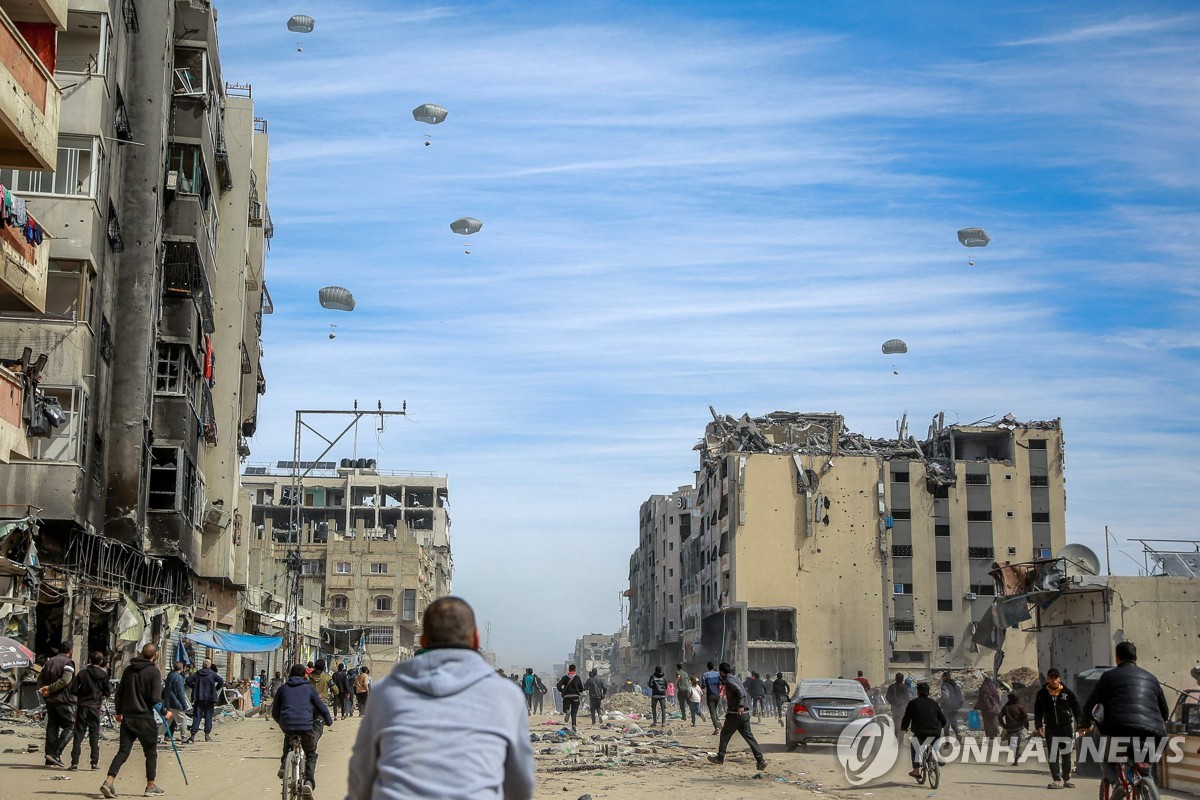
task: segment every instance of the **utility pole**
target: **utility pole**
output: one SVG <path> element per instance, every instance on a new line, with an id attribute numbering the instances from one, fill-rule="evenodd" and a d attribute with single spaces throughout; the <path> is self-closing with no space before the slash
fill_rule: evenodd
<path id="1" fill-rule="evenodd" d="M 299 619 L 302 584 L 302 566 L 301 549 L 302 539 L 303 481 L 321 462 L 351 429 L 355 429 L 362 418 L 368 415 L 378 415 L 381 421 L 387 416 L 406 416 L 406 400 L 399 411 L 383 411 L 381 400 L 377 402 L 377 410 L 368 412 L 360 409 L 356 400 L 352 410 L 296 410 L 295 416 L 294 442 L 292 468 L 292 493 L 289 520 L 287 563 L 288 587 L 284 618 L 284 663 L 288 665 L 299 662 L 301 638 Z M 332 440 L 304 420 L 305 416 L 351 416 L 351 420 Z M 327 444 L 324 450 L 311 462 L 301 462 L 302 430 L 306 429 Z M 349 507 L 350 497 L 345 499 Z"/>
<path id="2" fill-rule="evenodd" d="M 1112 576 L 1111 568 L 1110 545 L 1109 540 L 1110 536 L 1107 524 L 1105 527 L 1105 540 L 1106 562 L 1106 572 L 1108 576 Z"/>

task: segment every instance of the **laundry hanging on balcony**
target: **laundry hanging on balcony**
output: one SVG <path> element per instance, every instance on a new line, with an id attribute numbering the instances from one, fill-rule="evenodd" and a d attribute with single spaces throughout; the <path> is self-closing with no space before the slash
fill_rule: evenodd
<path id="1" fill-rule="evenodd" d="M 3 199 L 3 208 L 0 214 L 0 224 L 19 229 L 19 235 L 23 236 L 28 244 L 32 246 L 37 246 L 43 244 L 45 231 L 32 215 L 28 213 L 25 200 L 17 196 L 0 184 L 0 195 Z"/>

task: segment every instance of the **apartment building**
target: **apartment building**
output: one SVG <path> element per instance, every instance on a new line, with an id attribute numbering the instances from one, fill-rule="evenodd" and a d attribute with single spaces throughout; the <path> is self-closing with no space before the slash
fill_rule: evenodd
<path id="1" fill-rule="evenodd" d="M 948 425 L 938 416 L 922 442 L 902 431 L 896 439 L 871 439 L 848 430 L 839 414 L 779 412 L 752 419 L 715 416 L 705 431 L 696 483 L 694 530 L 679 539 L 683 628 L 679 641 L 642 627 L 634 645 L 662 660 L 669 646 L 694 667 L 708 660 L 728 660 L 739 669 L 810 676 L 853 675 L 859 668 L 875 681 L 895 670 L 991 666 L 997 658 L 975 635 L 985 617 L 990 618 L 995 589 L 989 573 L 996 561 L 1023 561 L 1055 555 L 1066 542 L 1062 435 L 1059 420 L 1021 423 L 1010 415 L 995 424 Z M 631 632 L 647 614 L 660 614 L 661 590 L 646 580 L 647 546 L 662 552 L 661 544 L 646 535 L 643 504 L 642 542 L 631 563 Z M 1036 644 L 1031 634 L 1010 630 L 1004 644 L 1005 667 L 1036 666 Z"/>
<path id="2" fill-rule="evenodd" d="M 164 642 L 172 630 L 212 627 L 238 630 L 237 592 L 247 583 L 247 548 L 243 522 L 251 507 L 238 485 L 239 459 L 247 455 L 263 381 L 259 364 L 261 314 L 271 310 L 263 281 L 266 244 L 271 234 L 266 206 L 268 143 L 265 121 L 255 119 L 250 87 L 223 83 L 217 40 L 216 10 L 205 0 L 38 0 L 11 4 L 59 32 L 39 37 L 31 47 L 53 71 L 45 83 L 46 118 L 58 120 L 48 150 L 0 170 L 0 179 L 44 230 L 44 240 L 35 246 L 44 286 L 6 294 L 0 302 L 0 337 L 11 359 L 32 361 L 41 395 L 62 409 L 62 422 L 41 436 L 5 450 L 0 475 L 3 518 L 37 517 L 34 545 L 46 574 L 28 619 L 34 647 L 43 653 L 62 637 L 75 637 L 79 649 L 130 650 L 117 621 L 131 608 Z M 7 36 L 24 23 L 3 19 Z M 32 119 L 28 107 L 17 119 Z"/>
<path id="3" fill-rule="evenodd" d="M 346 656 L 384 672 L 416 650 L 423 611 L 435 598 L 451 594 L 452 566 L 447 478 L 431 473 L 378 470 L 375 460 L 345 459 L 317 464 L 304 479 L 299 498 L 293 488 L 291 462 L 247 467 L 241 479 L 254 498 L 251 522 L 255 529 L 253 562 L 286 560 L 288 549 L 299 541 L 302 603 L 327 618 L 325 642 L 320 651 L 330 657 Z"/>
<path id="4" fill-rule="evenodd" d="M 657 665 L 672 666 L 685 657 L 682 642 L 684 627 L 684 595 L 682 554 L 691 536 L 696 493 L 694 487 L 682 486 L 670 495 L 654 495 L 642 504 L 639 513 L 639 546 L 630 561 L 631 614 L 630 619 L 630 639 L 633 646 L 644 658 L 643 669 Z"/>
<path id="5" fill-rule="evenodd" d="M 619 634 L 602 634 L 590 633 L 576 640 L 572 662 L 575 663 L 580 674 L 588 676 L 593 669 L 597 670 L 597 675 L 607 682 L 613 692 L 612 681 L 615 677 L 617 663 Z"/>

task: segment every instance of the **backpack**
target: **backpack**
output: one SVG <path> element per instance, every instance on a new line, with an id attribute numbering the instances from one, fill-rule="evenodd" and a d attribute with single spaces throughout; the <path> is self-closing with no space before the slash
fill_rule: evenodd
<path id="1" fill-rule="evenodd" d="M 656 675 L 651 677 L 648 683 L 653 695 L 665 695 L 667 686 L 665 675 Z"/>

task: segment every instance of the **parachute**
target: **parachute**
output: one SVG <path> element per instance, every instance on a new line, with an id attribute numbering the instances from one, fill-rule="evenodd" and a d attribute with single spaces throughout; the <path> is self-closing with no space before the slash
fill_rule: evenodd
<path id="1" fill-rule="evenodd" d="M 356 304 L 355 298 L 347 289 L 337 286 L 330 286 L 319 289 L 319 301 L 321 306 L 328 309 L 344 311 L 353 311 Z"/>
<path id="2" fill-rule="evenodd" d="M 980 228 L 965 228 L 957 231 L 957 236 L 960 243 L 966 247 L 984 247 L 988 245 L 990 241 L 990 237 L 984 229 Z"/>
<path id="3" fill-rule="evenodd" d="M 450 225 L 451 230 L 456 234 L 465 235 L 470 235 L 476 233 L 481 229 L 483 224 L 480 220 L 469 217 L 465 217 L 454 221 Z"/>
<path id="4" fill-rule="evenodd" d="M 903 354 L 908 352 L 907 344 L 903 340 L 897 339 L 890 339 L 883 343 L 882 348 L 882 352 L 887 355 L 898 354 Z"/>
<path id="5" fill-rule="evenodd" d="M 448 113 L 446 109 L 434 104 L 426 103 L 415 108 L 412 112 L 413 116 L 416 121 L 434 125 L 439 124 L 445 120 Z"/>
<path id="6" fill-rule="evenodd" d="M 315 21 L 311 16 L 303 15 L 294 15 L 288 20 L 287 25 L 288 30 L 295 33 L 310 33 L 314 30 Z"/>

